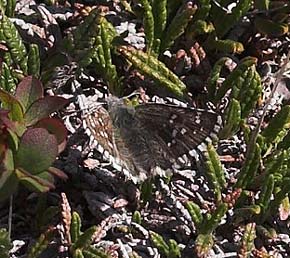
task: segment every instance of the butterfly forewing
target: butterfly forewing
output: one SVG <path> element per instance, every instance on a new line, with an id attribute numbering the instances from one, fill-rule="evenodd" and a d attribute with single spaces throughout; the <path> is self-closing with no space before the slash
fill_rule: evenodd
<path id="1" fill-rule="evenodd" d="M 198 146 L 204 142 L 209 142 L 219 131 L 221 124 L 221 118 L 215 112 L 184 107 L 180 107 L 162 104 L 148 103 L 150 104 L 140 105 L 136 107 L 136 117 L 142 122 L 143 126 L 147 130 L 155 133 L 162 139 L 171 150 L 176 157 L 178 157 L 191 151 L 198 148 Z"/>

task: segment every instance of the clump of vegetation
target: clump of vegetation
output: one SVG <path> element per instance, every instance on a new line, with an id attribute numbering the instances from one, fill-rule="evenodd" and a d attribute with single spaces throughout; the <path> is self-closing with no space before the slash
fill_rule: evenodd
<path id="1" fill-rule="evenodd" d="M 119 34 L 105 9 L 113 6 L 81 6 L 64 1 L 72 13 L 71 20 L 61 22 L 70 30 L 62 29 L 48 8 L 57 4 L 53 1 L 39 7 L 34 15 L 57 27 L 56 31 L 44 27 L 46 44 L 37 44 L 36 36 L 30 38 L 24 37 L 25 26 L 15 25 L 11 17 L 21 17 L 24 24 L 28 25 L 32 16 L 14 12 L 15 0 L 1 1 L 0 34 L 1 69 L 0 82 L 0 201 L 4 202 L 14 194 L 15 199 L 32 191 L 37 193 L 38 204 L 35 224 L 42 233 L 34 245 L 25 250 L 26 257 L 39 257 L 56 242 L 73 257 L 115 257 L 122 254 L 131 257 L 141 257 L 142 252 L 124 243 L 136 239 L 142 239 L 143 247 L 152 247 L 156 255 L 163 257 L 185 257 L 188 252 L 194 257 L 209 257 L 218 238 L 234 238 L 235 231 L 239 231 L 240 237 L 236 242 L 232 241 L 237 257 L 249 257 L 258 254 L 262 257 L 270 257 L 270 251 L 276 249 L 265 240 L 274 238 L 272 232 L 280 233 L 275 221 L 279 218 L 284 221 L 289 217 L 290 167 L 290 108 L 288 104 L 277 103 L 272 114 L 268 108 L 278 84 L 289 68 L 289 56 L 283 48 L 276 51 L 276 59 L 280 58 L 277 74 L 271 75 L 275 81 L 270 96 L 265 93 L 266 84 L 259 71 L 260 65 L 270 58 L 255 40 L 262 34 L 269 46 L 278 39 L 287 41 L 289 17 L 289 5 L 271 1 L 232 1 L 233 7 L 222 1 L 201 0 L 195 6 L 192 2 L 161 0 L 143 0 L 136 4 L 131 1 L 120 1 L 119 13 L 129 20 L 133 17 L 142 23 L 146 46 L 139 50 L 127 39 L 128 33 Z M 65 98 L 46 94 L 52 90 L 60 95 L 69 92 L 75 105 L 90 84 L 114 95 L 123 96 L 139 87 L 139 82 L 145 90 L 142 99 L 157 93 L 193 103 L 192 96 L 198 95 L 196 103 L 212 102 L 223 118 L 223 126 L 215 143 L 208 145 L 196 167 L 209 190 L 199 189 L 207 197 L 195 193 L 191 179 L 183 174 L 182 186 L 173 178 L 151 180 L 142 185 L 129 187 L 108 172 L 95 175 L 97 184 L 88 186 L 81 180 L 86 173 L 71 174 L 65 165 L 63 171 L 53 166 L 56 159 L 65 160 L 70 150 L 75 149 L 73 143 L 68 146 L 65 154 L 60 154 L 66 148 L 67 130 L 60 119 L 53 115 L 69 103 Z M 229 144 L 238 138 L 243 149 L 239 149 L 239 159 L 233 160 L 234 155 L 223 156 L 219 147 L 225 142 Z M 52 191 L 58 196 L 60 191 L 67 191 L 74 208 L 80 212 L 72 211 L 65 196 L 61 194 L 61 209 L 55 204 L 43 203 L 43 192 L 47 198 Z M 0 256 L 8 257 L 12 239 L 18 234 L 10 236 L 6 229 L 0 229 Z M 164 222 L 152 226 L 149 213 L 163 215 L 164 210 L 175 218 L 175 228 Z M 207 94 L 197 94 L 189 84 L 196 72 L 200 77 Z M 98 200 L 90 200 L 86 191 L 91 187 L 91 192 L 97 193 Z M 71 67 L 75 66 L 71 74 L 58 74 L 62 68 Z M 68 183 L 55 184 L 55 178 L 68 179 L 67 172 L 70 176 Z M 141 191 L 141 199 L 133 200 L 133 190 Z M 88 219 L 88 209 L 97 216 L 93 219 Z M 249 20 L 252 25 L 249 34 L 243 27 L 249 28 Z M 84 202 L 81 198 L 85 199 L 89 206 L 84 208 Z M 64 9 L 63 2 L 59 2 L 58 7 Z M 63 78 L 57 80 L 53 84 L 54 76 Z M 77 168 L 85 165 L 74 162 Z M 197 196 L 202 196 L 205 200 L 201 201 Z M 81 221 L 85 221 L 81 232 Z M 81 153 L 79 159 L 86 155 Z"/>

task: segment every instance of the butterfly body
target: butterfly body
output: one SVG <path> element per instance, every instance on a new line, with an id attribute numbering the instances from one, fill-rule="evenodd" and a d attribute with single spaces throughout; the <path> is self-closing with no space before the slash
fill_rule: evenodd
<path id="1" fill-rule="evenodd" d="M 108 112 L 102 107 L 92 116 L 86 118 L 86 125 L 90 134 L 97 143 L 97 149 L 114 165 L 122 170 L 127 172 L 135 181 L 143 181 L 148 177 L 159 175 L 164 175 L 173 169 L 181 167 L 190 163 L 191 157 L 195 156 L 196 149 L 201 149 L 203 142 L 210 142 L 212 137 L 214 137 L 220 128 L 221 120 L 219 116 L 214 112 L 164 104 L 151 103 L 141 104 L 135 107 L 125 105 L 122 99 L 111 97 L 108 102 Z"/>

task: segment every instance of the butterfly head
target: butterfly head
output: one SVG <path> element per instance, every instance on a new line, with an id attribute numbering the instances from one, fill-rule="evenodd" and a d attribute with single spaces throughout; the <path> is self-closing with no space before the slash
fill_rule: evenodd
<path id="1" fill-rule="evenodd" d="M 131 120 L 132 120 L 135 112 L 134 106 L 126 105 L 125 100 L 124 98 L 120 98 L 113 96 L 109 96 L 107 100 L 108 108 L 108 112 L 115 126 L 119 127 L 127 123 Z"/>

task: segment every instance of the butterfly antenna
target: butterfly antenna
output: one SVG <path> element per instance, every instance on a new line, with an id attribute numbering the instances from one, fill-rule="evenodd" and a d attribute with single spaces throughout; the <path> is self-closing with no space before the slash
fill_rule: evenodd
<path id="1" fill-rule="evenodd" d="M 141 94 L 139 90 L 134 90 L 132 93 L 127 96 L 126 97 L 126 98 L 130 98 L 134 96 L 140 96 Z"/>

